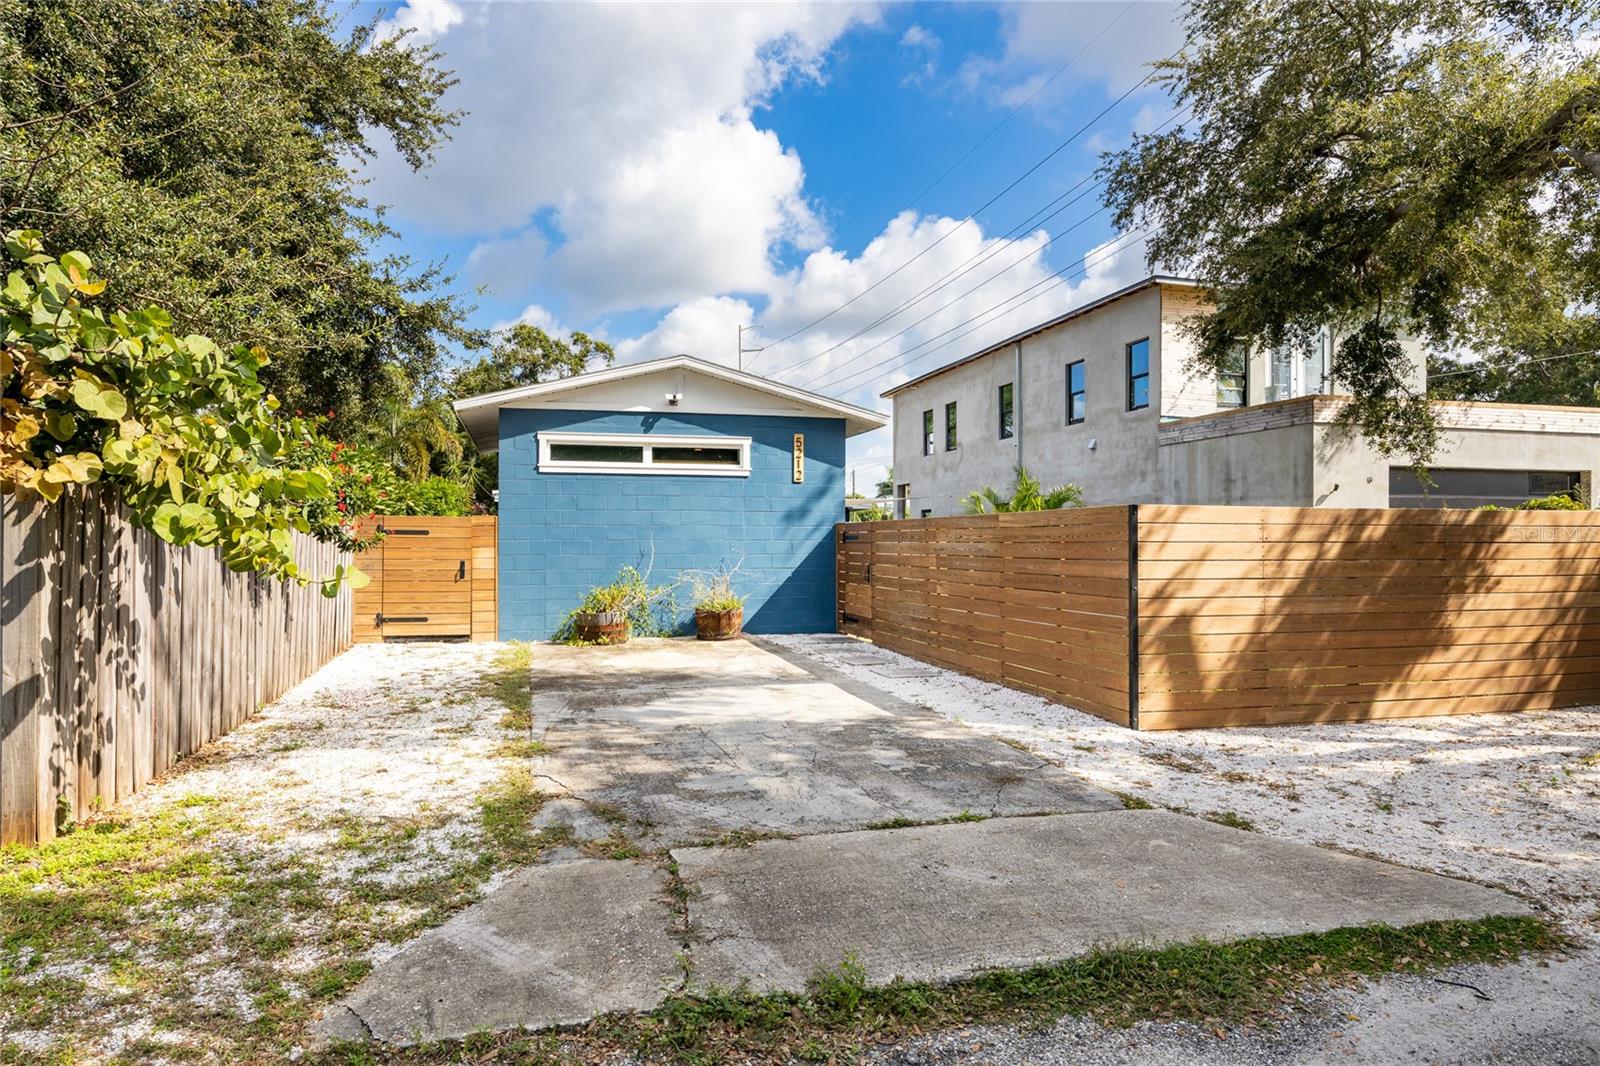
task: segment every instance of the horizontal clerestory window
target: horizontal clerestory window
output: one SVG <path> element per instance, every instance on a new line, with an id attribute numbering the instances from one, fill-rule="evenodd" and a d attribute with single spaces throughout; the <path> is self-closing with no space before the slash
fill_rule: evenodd
<path id="1" fill-rule="evenodd" d="M 540 473 L 607 473 L 676 475 L 749 476 L 751 437 L 707 437 L 643 434 L 615 434 L 540 432 L 538 436 L 538 469 Z"/>

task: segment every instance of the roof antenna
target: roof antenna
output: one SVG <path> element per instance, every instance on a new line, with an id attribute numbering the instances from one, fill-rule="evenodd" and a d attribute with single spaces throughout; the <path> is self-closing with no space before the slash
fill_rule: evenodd
<path id="1" fill-rule="evenodd" d="M 758 328 L 753 326 L 747 326 L 740 324 L 738 328 L 737 361 L 737 369 L 742 372 L 744 368 L 743 355 L 751 353 L 763 352 L 766 347 L 745 347 L 742 335 L 747 331 L 753 332 Z"/>

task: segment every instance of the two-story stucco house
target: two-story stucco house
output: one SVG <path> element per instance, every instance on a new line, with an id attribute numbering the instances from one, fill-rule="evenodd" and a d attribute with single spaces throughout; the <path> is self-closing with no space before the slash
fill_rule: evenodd
<path id="1" fill-rule="evenodd" d="M 1191 280 L 1155 275 L 884 392 L 892 400 L 897 511 L 908 517 L 960 514 L 965 494 L 988 484 L 1006 491 L 1020 463 L 1047 484 L 1076 482 L 1089 504 L 1174 503 L 1351 507 L 1511 505 L 1556 492 L 1587 494 L 1593 473 L 1600 465 L 1600 409 L 1479 403 L 1438 402 L 1442 439 L 1426 493 L 1402 456 L 1384 457 L 1336 420 L 1343 401 L 1330 393 L 1328 340 L 1310 352 L 1252 350 L 1242 355 L 1235 374 L 1198 377 L 1187 367 L 1193 350 L 1181 324 L 1202 307 L 1200 287 Z M 1425 358 L 1420 346 L 1412 345 L 1411 383 L 1420 390 L 1426 384 Z"/>

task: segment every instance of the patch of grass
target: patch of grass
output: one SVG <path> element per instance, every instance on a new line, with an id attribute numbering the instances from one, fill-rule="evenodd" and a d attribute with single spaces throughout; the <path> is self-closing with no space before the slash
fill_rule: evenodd
<path id="1" fill-rule="evenodd" d="M 1012 737 L 1001 735 L 996 735 L 995 739 L 1015 749 L 1023 752 L 1032 753 L 1033 749 L 1023 742 Z"/>
<path id="2" fill-rule="evenodd" d="M 1091 1016 L 1109 1025 L 1127 1026 L 1144 1019 L 1183 1019 L 1218 1027 L 1263 1022 L 1303 991 L 1359 976 L 1426 971 L 1463 962 L 1506 962 L 1530 953 L 1560 950 L 1567 943 L 1555 928 L 1535 918 L 1497 918 L 1471 922 L 1434 922 L 1402 929 L 1365 927 L 1283 938 L 1246 940 L 1222 945 L 1198 942 L 1161 949 L 1116 949 L 1033 969 L 998 971 L 945 986 L 900 981 L 870 988 L 861 964 L 848 956 L 837 969 L 815 975 L 804 994 L 759 996 L 735 989 L 676 996 L 649 1014 L 601 1019 L 573 1036 L 586 1049 L 624 1051 L 647 1061 L 711 1063 L 739 1058 L 849 1060 L 859 1048 L 921 1032 L 981 1024 L 1045 1025 L 1065 1015 Z"/>
<path id="3" fill-rule="evenodd" d="M 492 754 L 496 757 L 502 758 L 521 759 L 538 757 L 548 752 L 548 746 L 542 742 L 529 739 L 512 739 L 500 742 L 493 750 Z"/>
<path id="4" fill-rule="evenodd" d="M 964 808 L 962 811 L 954 815 L 936 819 L 921 820 L 902 817 L 898 817 L 867 824 L 864 828 L 868 830 L 880 830 L 986 821 L 990 816 L 973 812 Z"/>
<path id="5" fill-rule="evenodd" d="M 518 767 L 510 771 L 498 782 L 485 791 L 478 799 L 480 822 L 488 852 L 495 859 L 505 862 L 526 862 L 539 851 L 542 842 L 532 823 L 547 797 L 535 787 L 533 776 L 526 768 Z"/>
<path id="6" fill-rule="evenodd" d="M 510 730 L 526 730 L 532 727 L 531 646 L 523 642 L 511 642 L 497 652 L 488 671 L 480 677 L 479 695 L 496 700 L 507 708 L 500 721 L 501 727 Z"/>
<path id="7" fill-rule="evenodd" d="M 1233 811 L 1216 811 L 1207 813 L 1203 817 L 1208 820 L 1222 825 L 1246 831 L 1255 831 L 1255 826 L 1253 822 Z"/>
<path id="8" fill-rule="evenodd" d="M 1153 804 L 1135 795 L 1122 792 L 1114 792 L 1125 809 L 1136 810 L 1146 810 L 1155 809 Z"/>

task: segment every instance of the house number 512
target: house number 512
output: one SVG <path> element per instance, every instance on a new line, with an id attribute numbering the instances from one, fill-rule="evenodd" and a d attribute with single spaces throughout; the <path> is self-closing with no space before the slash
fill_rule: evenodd
<path id="1" fill-rule="evenodd" d="M 793 482 L 797 484 L 804 482 L 804 435 L 796 433 L 793 438 Z"/>

